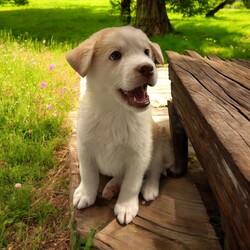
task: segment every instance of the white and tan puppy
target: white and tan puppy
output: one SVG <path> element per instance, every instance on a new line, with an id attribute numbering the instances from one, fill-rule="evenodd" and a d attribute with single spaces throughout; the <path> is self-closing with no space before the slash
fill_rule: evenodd
<path id="1" fill-rule="evenodd" d="M 156 44 L 149 41 L 148 37 L 140 30 L 127 26 L 118 28 L 107 28 L 96 33 L 67 54 L 67 59 L 69 63 L 82 77 L 87 76 L 86 92 L 81 100 L 79 116 L 77 127 L 77 142 L 81 180 L 79 187 L 75 191 L 73 201 L 75 207 L 81 209 L 92 205 L 95 201 L 99 184 L 99 173 L 114 177 L 106 186 L 103 192 L 104 198 L 110 198 L 110 190 L 117 184 L 121 185 L 120 192 L 114 211 L 120 223 L 129 223 L 137 215 L 139 207 L 138 198 L 142 185 L 144 175 L 149 167 L 148 177 L 143 185 L 142 192 L 146 200 L 152 200 L 158 195 L 159 177 L 165 160 L 165 167 L 169 167 L 173 162 L 170 138 L 166 138 L 167 142 L 161 142 L 164 138 L 159 135 L 159 129 L 155 129 L 156 141 L 153 143 L 153 124 L 149 107 L 150 101 L 147 92 L 147 85 L 154 86 L 157 80 L 157 73 L 154 62 L 164 63 L 160 47 Z M 162 148 L 164 143 L 168 146 L 163 150 L 170 150 L 170 157 L 166 161 Z M 153 145 L 154 143 L 154 157 L 152 158 Z"/>

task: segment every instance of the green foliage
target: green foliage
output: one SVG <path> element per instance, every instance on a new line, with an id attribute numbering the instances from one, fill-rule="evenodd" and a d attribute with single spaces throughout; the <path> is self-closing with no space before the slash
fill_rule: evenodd
<path id="1" fill-rule="evenodd" d="M 26 5 L 30 2 L 28 0 L 14 0 L 15 5 Z"/>
<path id="2" fill-rule="evenodd" d="M 170 14 L 169 17 L 175 29 L 175 33 L 168 34 L 162 37 L 153 37 L 152 39 L 160 44 L 163 51 L 170 50 L 176 51 L 182 54 L 184 50 L 188 49 L 197 51 L 199 53 L 204 56 L 207 54 L 215 54 L 226 59 L 235 58 L 250 59 L 250 49 L 249 45 L 250 29 L 247 16 L 249 15 L 249 10 L 238 10 L 226 9 L 220 11 L 215 18 L 207 18 L 200 16 L 188 17 L 184 18 L 179 14 Z M 237 25 L 233 24 L 237 23 Z"/>
<path id="3" fill-rule="evenodd" d="M 242 0 L 244 4 L 247 9 L 250 9 L 250 0 Z"/>
<path id="4" fill-rule="evenodd" d="M 171 11 L 175 13 L 180 13 L 184 16 L 188 16 L 190 17 L 196 15 L 200 15 L 208 12 L 208 11 L 213 9 L 220 4 L 226 0 L 208 0 L 210 1 L 204 0 L 184 0 L 186 1 L 178 0 L 169 0 L 167 1 L 166 2 L 170 10 Z M 239 9 L 243 9 L 244 7 L 249 9 L 250 7 L 250 0 L 234 1 L 236 0 L 227 0 L 227 5 L 231 5 L 235 8 Z"/>
<path id="5" fill-rule="evenodd" d="M 75 225 L 72 221 L 70 224 L 71 238 L 71 249 L 74 250 L 93 250 L 97 248 L 92 247 L 93 243 L 93 240 L 97 230 L 91 230 L 85 238 L 82 238 L 76 230 Z"/>
<path id="6" fill-rule="evenodd" d="M 28 5 L 29 3 L 29 1 L 27 0 L 0 0 L 0 4 L 4 5 L 5 4 L 11 4 L 19 6 Z"/>
<path id="7" fill-rule="evenodd" d="M 179 13 L 181 14 L 185 17 L 190 17 L 196 15 L 201 15 L 206 13 L 210 10 L 213 9 L 221 3 L 224 1 L 222 0 L 188 0 L 182 1 L 184 0 L 166 0 L 167 8 L 169 10 L 174 13 Z M 250 0 L 244 0 L 237 2 L 234 1 L 236 0 L 228 0 L 228 4 L 232 4 L 237 8 L 250 8 Z M 121 0 L 110 0 L 111 9 L 113 13 L 118 13 L 119 15 L 121 8 Z M 131 14 L 132 12 L 134 16 L 135 15 L 136 9 L 136 1 L 131 1 Z"/>
<path id="8" fill-rule="evenodd" d="M 166 2 L 169 4 L 169 9 L 173 12 L 180 13 L 184 15 L 182 16 L 191 16 L 206 13 L 204 12 L 208 11 L 211 5 L 211 1 L 203 0 L 184 0 L 186 1 L 178 0 L 170 0 Z"/>
<path id="9" fill-rule="evenodd" d="M 116 12 L 120 13 L 121 7 L 121 0 L 109 0 L 111 7 L 111 13 L 118 13 Z M 135 13 L 136 9 L 136 0 L 131 0 L 131 6 L 130 4 L 131 13 Z"/>
<path id="10" fill-rule="evenodd" d="M 111 10 L 115 12 L 117 11 L 120 12 L 121 6 L 121 0 L 110 0 Z"/>
<path id="11" fill-rule="evenodd" d="M 242 9 L 242 10 L 246 8 L 246 7 L 242 1 L 236 1 L 238 2 L 234 2 L 232 5 L 232 8 L 235 9 Z"/>

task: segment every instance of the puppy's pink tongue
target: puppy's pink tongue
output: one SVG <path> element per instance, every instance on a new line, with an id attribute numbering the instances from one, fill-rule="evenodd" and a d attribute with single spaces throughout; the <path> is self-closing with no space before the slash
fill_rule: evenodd
<path id="1" fill-rule="evenodd" d="M 124 99 L 128 102 L 129 105 L 139 108 L 143 108 L 147 107 L 150 103 L 149 97 L 147 93 L 147 85 L 145 85 L 134 89 L 130 91 L 122 91 L 122 95 Z"/>

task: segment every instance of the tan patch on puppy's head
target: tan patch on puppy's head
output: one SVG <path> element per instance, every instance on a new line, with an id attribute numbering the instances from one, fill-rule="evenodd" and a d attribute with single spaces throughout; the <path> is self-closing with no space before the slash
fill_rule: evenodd
<path id="1" fill-rule="evenodd" d="M 107 29 L 102 30 L 92 35 L 92 36 L 81 43 L 75 48 L 69 52 L 67 53 L 66 58 L 68 62 L 74 70 L 78 72 L 82 77 L 85 77 L 91 64 L 97 42 L 101 39 L 104 34 L 109 32 L 111 28 L 107 28 Z"/>

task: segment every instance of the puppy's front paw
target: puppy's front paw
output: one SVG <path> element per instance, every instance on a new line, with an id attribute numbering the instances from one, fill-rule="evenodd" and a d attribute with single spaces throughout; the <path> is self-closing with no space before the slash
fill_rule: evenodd
<path id="1" fill-rule="evenodd" d="M 81 182 L 77 189 L 75 190 L 73 198 L 73 205 L 75 208 L 82 209 L 86 207 L 88 207 L 94 204 L 96 197 L 96 195 L 94 194 L 87 194 L 87 192 L 85 191 L 83 183 Z"/>
<path id="2" fill-rule="evenodd" d="M 159 181 L 153 180 L 146 180 L 142 187 L 141 192 L 143 196 L 143 198 L 147 201 L 151 201 L 155 199 L 159 194 Z"/>
<path id="3" fill-rule="evenodd" d="M 114 212 L 117 217 L 118 221 L 122 224 L 127 224 L 131 222 L 137 214 L 139 209 L 138 200 L 138 198 L 124 202 L 120 202 L 118 201 L 115 206 Z"/>

